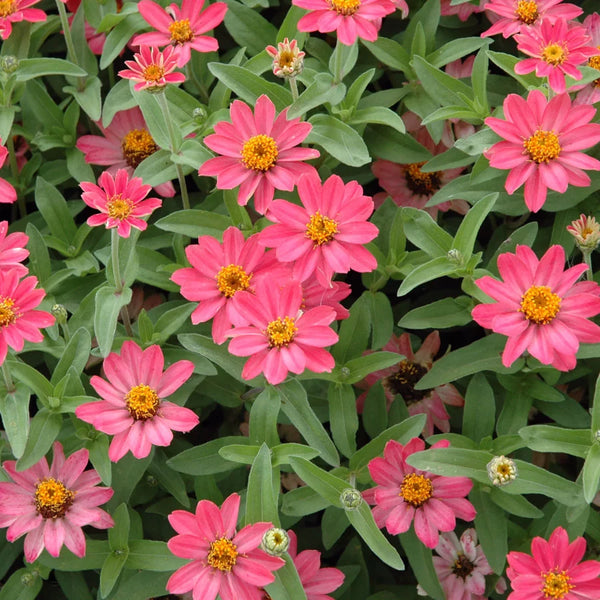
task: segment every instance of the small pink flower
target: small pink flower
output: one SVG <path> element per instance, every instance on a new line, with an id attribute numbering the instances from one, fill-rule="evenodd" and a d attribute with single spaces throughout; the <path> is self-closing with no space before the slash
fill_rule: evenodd
<path id="1" fill-rule="evenodd" d="M 565 254 L 562 246 L 553 245 L 540 260 L 528 246 L 518 245 L 515 254 L 505 253 L 498 257 L 498 269 L 503 282 L 488 276 L 475 280 L 476 285 L 497 302 L 490 304 L 480 304 L 472 310 L 473 319 L 480 325 L 508 337 L 502 357 L 503 364 L 508 367 L 527 350 L 534 357 L 544 364 L 550 364 L 560 371 L 568 371 L 576 367 L 576 355 L 580 343 L 600 343 L 600 327 L 588 319 L 600 313 L 600 288 L 597 283 L 590 281 L 576 282 L 588 267 L 584 264 L 579 264 L 564 271 Z"/>
<path id="2" fill-rule="evenodd" d="M 178 67 L 183 67 L 191 58 L 191 49 L 200 52 L 210 52 L 218 50 L 218 43 L 216 39 L 202 34 L 213 29 L 223 21 L 228 6 L 223 2 L 216 2 L 210 5 L 203 11 L 204 0 L 183 0 L 181 8 L 172 2 L 167 9 L 150 0 L 141 0 L 138 4 L 138 9 L 142 17 L 158 31 L 136 35 L 132 41 L 132 46 L 161 46 L 172 45 L 175 49 Z"/>
<path id="3" fill-rule="evenodd" d="M 322 286 L 328 286 L 334 273 L 348 273 L 351 269 L 360 272 L 370 272 L 377 267 L 377 260 L 363 245 L 373 240 L 378 234 L 377 226 L 367 221 L 373 211 L 373 199 L 363 194 L 363 188 L 355 180 L 345 184 L 339 176 L 333 174 L 322 184 L 318 175 L 316 171 L 301 177 L 298 182 L 298 192 L 302 206 L 283 200 L 274 200 L 266 217 L 276 224 L 268 227 L 260 233 L 259 241 L 263 246 L 275 248 L 277 257 L 281 262 L 294 262 L 293 277 L 299 281 L 304 281 L 315 274 Z"/>
<path id="4" fill-rule="evenodd" d="M 186 80 L 184 73 L 174 71 L 177 65 L 174 47 L 169 46 L 162 52 L 155 47 L 142 46 L 139 53 L 134 54 L 134 61 L 124 61 L 128 69 L 122 70 L 118 72 L 119 76 L 126 79 L 130 79 L 138 82 L 134 87 L 135 91 L 145 90 L 154 91 L 160 90 L 170 83 L 180 83 Z"/>
<path id="5" fill-rule="evenodd" d="M 15 188 L 9 182 L 2 178 L 0 178 L 0 203 L 14 203 L 17 199 L 17 194 Z M 3 166 L 8 156 L 8 151 L 5 146 L 0 146 L 0 168 Z M 2 141 L 0 138 L 0 145 Z"/>
<path id="6" fill-rule="evenodd" d="M 287 37 L 281 42 L 279 42 L 277 48 L 270 45 L 265 48 L 266 52 L 273 58 L 273 73 L 278 77 L 294 77 L 301 73 L 303 69 L 303 60 L 306 53 L 299 50 L 297 40 L 293 39 L 290 42 Z"/>
<path id="7" fill-rule="evenodd" d="M 16 471 L 16 461 L 5 461 L 2 466 L 13 481 L 0 482 L 0 527 L 7 527 L 7 541 L 12 542 L 26 534 L 24 545 L 25 558 L 29 562 L 34 562 L 45 548 L 53 557 L 58 557 L 63 544 L 78 557 L 84 557 L 86 550 L 86 541 L 81 527 L 89 525 L 99 529 L 111 528 L 114 524 L 111 516 L 97 506 L 107 502 L 113 495 L 113 488 L 97 487 L 101 479 L 94 469 L 84 471 L 88 463 L 88 449 L 80 449 L 65 459 L 61 442 L 55 442 L 53 448 L 53 460 L 50 469 L 45 457 L 25 471 Z"/>
<path id="8" fill-rule="evenodd" d="M 407 531 L 414 520 L 415 535 L 429 548 L 435 548 L 439 541 L 439 532 L 453 531 L 456 525 L 456 516 L 468 522 L 475 518 L 476 512 L 473 506 L 465 497 L 470 491 L 473 484 L 471 480 L 465 477 L 446 477 L 415 469 L 406 462 L 408 455 L 425 450 L 425 442 L 418 438 L 413 438 L 405 446 L 392 439 L 386 444 L 383 457 L 377 457 L 370 461 L 368 466 L 372 479 L 379 485 L 363 492 L 363 496 L 369 504 L 374 504 L 373 515 L 379 528 L 385 527 L 392 536 Z M 432 445 L 432 448 L 447 448 L 450 442 L 442 440 Z"/>
<path id="9" fill-rule="evenodd" d="M 307 310 L 319 306 L 328 306 L 334 309 L 336 316 L 336 320 L 342 320 L 348 318 L 350 314 L 348 310 L 340 302 L 349 296 L 351 292 L 351 287 L 347 282 L 332 281 L 330 285 L 324 286 L 316 279 L 310 278 L 302 282 L 303 300 L 303 310 Z"/>
<path id="10" fill-rule="evenodd" d="M 20 278 L 28 273 L 28 268 L 21 263 L 29 256 L 29 251 L 25 248 L 30 238 L 25 234 L 21 232 L 14 232 L 7 235 L 8 231 L 8 221 L 0 221 L 0 274 L 13 270 Z"/>
<path id="11" fill-rule="evenodd" d="M 550 598 L 558 600 L 597 600 L 600 596 L 600 562 L 596 560 L 581 561 L 586 551 L 586 540 L 582 537 L 578 537 L 570 544 L 568 535 L 564 528 L 558 526 L 553 532 L 548 540 L 535 536 L 531 544 L 531 555 L 521 552 L 511 551 L 507 556 L 509 566 L 506 572 L 513 589 L 507 600 L 546 600 Z"/>
<path id="12" fill-rule="evenodd" d="M 137 459 L 147 457 L 153 446 L 169 446 L 173 438 L 172 430 L 186 432 L 194 428 L 199 422 L 197 415 L 191 410 L 165 400 L 190 378 L 194 367 L 192 361 L 182 360 L 173 364 L 163 372 L 164 361 L 163 352 L 157 344 L 142 350 L 134 341 L 128 340 L 123 343 L 121 354 L 111 353 L 104 361 L 103 365 L 108 381 L 96 376 L 91 377 L 90 383 L 103 400 L 84 404 L 77 407 L 75 413 L 78 418 L 91 424 L 98 430 L 114 436 L 109 449 L 109 458 L 116 463 L 130 450 Z"/>
<path id="13" fill-rule="evenodd" d="M 472 15 L 483 11 L 485 8 L 468 1 L 457 5 L 452 5 L 450 0 L 441 0 L 440 12 L 441 16 L 447 16 L 456 15 L 460 21 L 465 22 Z"/>
<path id="14" fill-rule="evenodd" d="M 505 185 L 506 191 L 511 195 L 524 183 L 525 204 L 533 212 L 539 211 L 545 202 L 548 188 L 564 194 L 569 184 L 579 187 L 590 185 L 590 179 L 583 169 L 600 170 L 600 161 L 585 154 L 581 150 L 592 147 L 600 141 L 600 124 L 590 123 L 596 111 L 590 105 L 572 106 L 568 94 L 556 95 L 549 102 L 540 90 L 531 90 L 526 100 L 515 94 L 509 94 L 504 101 L 505 120 L 489 116 L 484 122 L 504 140 L 495 144 L 484 153 L 493 168 L 510 169 Z"/>
<path id="15" fill-rule="evenodd" d="M 197 505 L 195 513 L 177 509 L 169 515 L 169 522 L 178 534 L 168 541 L 169 550 L 175 555 L 192 561 L 176 571 L 167 582 L 167 590 L 173 594 L 183 594 L 192 590 L 193 600 L 215 600 L 217 593 L 222 600 L 259 600 L 262 596 L 262 588 L 275 580 L 273 572 L 284 566 L 285 560 L 268 554 L 259 548 L 264 533 L 272 527 L 271 523 L 261 522 L 247 525 L 237 533 L 236 528 L 240 502 L 240 495 L 233 493 L 225 500 L 220 508 L 211 501 L 201 500 Z"/>
<path id="16" fill-rule="evenodd" d="M 320 157 L 320 152 L 314 149 L 298 147 L 310 133 L 312 126 L 306 122 L 300 122 L 299 118 L 287 120 L 287 108 L 276 117 L 274 103 L 264 94 L 257 99 L 254 115 L 249 106 L 239 100 L 233 102 L 230 109 L 231 123 L 222 121 L 213 126 L 215 133 L 205 137 L 204 142 L 212 150 L 222 155 L 205 161 L 199 170 L 199 175 L 217 176 L 217 189 L 233 189 L 239 185 L 238 201 L 239 205 L 246 205 L 251 195 L 255 195 L 255 210 L 264 215 L 270 207 L 275 189 L 292 191 L 299 177 L 307 172 L 316 173 L 315 168 L 300 161 Z"/>
<path id="17" fill-rule="evenodd" d="M 46 13 L 39 9 L 28 8 L 40 1 L 38 0 L 4 0 L 0 12 L 0 35 L 4 41 L 12 34 L 12 23 L 24 21 L 33 22 L 38 22 L 45 21 L 47 17 Z"/>
<path id="18" fill-rule="evenodd" d="M 581 104 L 594 104 L 600 101 L 600 73 L 599 78 L 584 86 L 574 86 L 570 89 L 582 89 L 578 93 L 573 103 L 574 105 Z M 592 13 L 586 17 L 583 23 L 591 39 L 591 44 L 600 50 L 600 14 L 596 13 Z M 588 66 L 596 69 L 600 71 L 600 56 L 596 55 L 588 58 Z"/>
<path id="19" fill-rule="evenodd" d="M 162 205 L 162 200 L 155 198 L 145 198 L 152 188 L 148 185 L 144 185 L 141 178 L 135 177 L 129 179 L 126 169 L 120 169 L 114 178 L 107 170 L 99 176 L 99 186 L 89 182 L 83 182 L 79 185 L 83 190 L 82 199 L 87 205 L 101 212 L 88 218 L 87 224 L 91 226 L 105 225 L 107 229 L 117 227 L 118 234 L 123 237 L 129 237 L 132 226 L 142 231 L 147 228 L 147 222 L 138 217 L 149 215 Z"/>
<path id="20" fill-rule="evenodd" d="M 243 378 L 249 380 L 263 372 L 268 382 L 274 385 L 284 381 L 289 371 L 299 374 L 307 369 L 317 373 L 330 372 L 336 364 L 333 358 L 324 348 L 337 342 L 339 336 L 328 326 L 335 318 L 335 311 L 327 305 L 301 311 L 302 289 L 299 283 L 292 281 L 279 288 L 269 285 L 264 278 L 257 284 L 255 294 L 240 291 L 238 303 L 241 312 L 249 322 L 248 326 L 236 327 L 228 332 L 227 336 L 233 338 L 229 346 L 229 352 L 235 356 L 250 356 L 244 367 L 242 374 Z"/>

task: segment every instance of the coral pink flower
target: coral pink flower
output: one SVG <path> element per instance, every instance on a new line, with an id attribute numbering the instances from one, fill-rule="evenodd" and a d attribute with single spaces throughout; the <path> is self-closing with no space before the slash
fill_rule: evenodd
<path id="1" fill-rule="evenodd" d="M 128 110 L 118 112 L 107 128 L 102 127 L 100 122 L 95 123 L 103 135 L 84 135 L 77 140 L 76 147 L 83 152 L 87 163 L 110 167 L 106 170 L 114 176 L 118 169 L 125 168 L 131 176 L 135 168 L 146 158 L 150 156 L 159 149 L 149 132 L 140 108 L 136 107 Z M 155 186 L 156 193 L 164 197 L 171 197 L 175 196 L 175 190 L 171 181 Z"/>
<path id="2" fill-rule="evenodd" d="M 446 477 L 415 469 L 406 462 L 407 457 L 414 453 L 425 450 L 425 442 L 418 438 L 413 438 L 405 446 L 392 439 L 386 444 L 383 457 L 377 457 L 370 461 L 368 467 L 371 475 L 377 486 L 363 492 L 363 496 L 369 504 L 375 504 L 373 515 L 379 528 L 385 527 L 392 536 L 407 531 L 414 519 L 414 529 L 417 536 L 428 548 L 435 548 L 439 540 L 439 532 L 452 531 L 456 525 L 456 516 L 468 522 L 475 518 L 476 512 L 473 506 L 465 497 L 470 491 L 473 485 L 471 480 L 465 477 Z M 432 448 L 444 448 L 450 445 L 446 439 L 433 444 Z"/>
<path id="3" fill-rule="evenodd" d="M 132 46 L 160 46 L 172 45 L 175 49 L 178 67 L 182 67 L 191 59 L 191 49 L 201 52 L 209 52 L 218 50 L 218 41 L 213 37 L 201 35 L 217 26 L 222 22 L 228 6 L 223 2 L 215 2 L 202 11 L 204 0 L 183 0 L 181 8 L 173 3 L 166 9 L 151 0 L 141 0 L 138 4 L 138 9 L 143 18 L 158 31 L 136 35 L 132 41 Z"/>
<path id="4" fill-rule="evenodd" d="M 175 595 L 192 591 L 193 600 L 215 600 L 218 593 L 222 600 L 259 600 L 263 594 L 261 588 L 273 582 L 275 578 L 273 572 L 284 566 L 285 560 L 268 554 L 259 548 L 264 533 L 272 527 L 271 523 L 261 522 L 247 525 L 237 533 L 236 528 L 240 502 L 240 495 L 233 493 L 225 500 L 220 508 L 211 501 L 201 500 L 197 505 L 195 514 L 179 509 L 169 515 L 169 522 L 178 534 L 168 541 L 168 546 L 173 555 L 192 561 L 176 571 L 167 582 L 167 590 Z"/>
<path id="5" fill-rule="evenodd" d="M 562 2 L 562 0 L 489 0 L 483 7 L 486 11 L 490 11 L 495 18 L 492 26 L 481 35 L 482 37 L 495 35 L 502 32 L 504 39 L 522 31 L 524 27 L 538 24 L 543 20 L 553 23 L 561 19 L 566 21 L 577 18 L 584 11 L 576 5 Z"/>
<path id="6" fill-rule="evenodd" d="M 180 83 L 186 80 L 184 73 L 174 71 L 177 65 L 174 47 L 169 46 L 162 52 L 156 48 L 146 46 L 142 46 L 139 53 L 134 54 L 134 61 L 124 61 L 128 69 L 122 70 L 118 72 L 119 76 L 126 79 L 130 79 L 138 82 L 134 87 L 135 91 L 145 90 L 156 91 L 164 87 L 170 83 Z"/>
<path id="7" fill-rule="evenodd" d="M 350 285 L 346 282 L 332 281 L 330 285 L 324 286 L 316 279 L 308 279 L 302 282 L 303 298 L 303 308 L 304 310 L 324 305 L 334 309 L 336 316 L 336 320 L 342 320 L 348 318 L 350 313 L 340 302 L 350 295 L 351 291 Z"/>
<path id="8" fill-rule="evenodd" d="M 194 367 L 192 361 L 182 360 L 173 364 L 163 372 L 164 361 L 163 352 L 157 344 L 142 350 L 134 341 L 128 340 L 123 343 L 121 354 L 111 353 L 104 361 L 103 365 L 108 381 L 94 375 L 89 382 L 103 400 L 79 405 L 75 413 L 78 418 L 91 424 L 98 430 L 114 436 L 109 449 L 109 458 L 114 462 L 118 461 L 130 450 L 136 458 L 144 458 L 150 453 L 152 446 L 169 446 L 173 438 L 172 430 L 186 432 L 195 427 L 200 420 L 193 411 L 165 400 L 190 378 Z"/>
<path id="9" fill-rule="evenodd" d="M 596 560 L 581 561 L 586 550 L 586 540 L 582 537 L 578 537 L 570 544 L 567 532 L 560 526 L 553 531 L 548 541 L 540 537 L 534 537 L 531 544 L 531 555 L 520 552 L 512 551 L 507 555 L 508 565 L 507 572 L 513 591 L 508 595 L 508 600 L 546 600 L 550 598 L 558 600 L 595 600 L 600 597 L 600 562 Z"/>
<path id="10" fill-rule="evenodd" d="M 367 390 L 378 381 L 382 380 L 389 408 L 398 393 L 402 396 L 410 415 L 426 414 L 427 418 L 424 428 L 425 437 L 433 436 L 434 426 L 443 432 L 450 432 L 449 416 L 443 405 L 464 406 L 464 399 L 452 384 L 445 384 L 429 390 L 416 390 L 415 385 L 433 366 L 433 357 L 438 353 L 440 346 L 439 331 L 434 331 L 426 337 L 418 351 L 414 354 L 409 333 L 398 336 L 393 335 L 389 342 L 384 346 L 383 350 L 400 354 L 406 357 L 393 366 L 370 374 L 357 386 Z M 357 408 L 362 414 L 366 391 L 357 398 Z"/>
<path id="11" fill-rule="evenodd" d="M 538 26 L 523 28 L 520 33 L 513 36 L 518 45 L 518 50 L 531 57 L 517 63 L 514 68 L 516 73 L 521 75 L 530 73 L 534 71 L 537 77 L 547 77 L 550 88 L 558 94 L 563 94 L 566 90 L 565 75 L 579 81 L 583 76 L 577 66 L 586 63 L 590 57 L 600 54 L 600 50 L 595 47 L 587 45 L 590 41 L 586 28 L 579 23 L 569 23 L 562 19 L 552 23 L 548 20 L 542 20 Z"/>
<path id="12" fill-rule="evenodd" d="M 353 45 L 358 38 L 373 42 L 377 39 L 382 18 L 396 10 L 396 5 L 390 0 L 292 0 L 292 4 L 311 11 L 299 20 L 297 26 L 299 31 L 304 32 L 318 31 L 322 33 L 337 31 L 339 41 L 345 45 Z"/>
<path id="13" fill-rule="evenodd" d="M 490 161 L 491 166 L 500 169 L 510 169 L 505 185 L 506 191 L 511 195 L 524 183 L 525 204 L 533 212 L 538 212 L 545 202 L 548 188 L 564 194 L 569 184 L 579 187 L 590 185 L 590 179 L 583 169 L 600 170 L 600 161 L 585 154 L 580 151 L 593 146 L 600 141 L 600 124 L 589 123 L 596 111 L 593 107 L 586 105 L 572 107 L 569 96 L 565 94 L 554 96 L 549 102 L 540 90 L 531 90 L 526 100 L 516 94 L 509 94 L 504 101 L 505 120 L 493 117 L 486 118 L 485 123 L 505 140 L 495 144 L 483 153 Z"/>
<path id="14" fill-rule="evenodd" d="M 300 375 L 305 369 L 318 373 L 332 370 L 335 364 L 333 357 L 323 348 L 337 342 L 339 336 L 328 326 L 335 318 L 335 311 L 330 306 L 322 306 L 302 311 L 302 289 L 299 283 L 292 281 L 278 289 L 262 279 L 256 286 L 255 294 L 240 291 L 238 305 L 249 323 L 248 326 L 236 327 L 228 332 L 228 336 L 233 338 L 229 346 L 229 352 L 236 356 L 250 356 L 243 369 L 242 376 L 249 381 L 263 372 L 268 382 L 274 385 L 283 382 L 289 371 Z"/>
<path id="15" fill-rule="evenodd" d="M 479 6 L 468 1 L 457 5 L 452 5 L 450 0 L 441 0 L 440 12 L 441 16 L 447 16 L 456 15 L 460 21 L 465 22 L 472 15 L 483 11 L 484 7 Z"/>
<path id="16" fill-rule="evenodd" d="M 203 236 L 198 239 L 198 243 L 186 246 L 186 256 L 192 267 L 179 269 L 174 272 L 171 279 L 181 287 L 180 294 L 189 301 L 200 301 L 191 316 L 192 323 L 196 324 L 213 319 L 212 334 L 215 343 L 222 344 L 226 339 L 226 334 L 233 324 L 244 325 L 248 323 L 240 315 L 238 292 L 244 290 L 253 291 L 257 280 L 266 275 L 274 276 L 273 269 L 277 267 L 277 262 L 273 253 L 266 253 L 258 243 L 258 233 L 245 240 L 242 232 L 234 227 L 230 227 L 224 232 L 222 245 L 211 236 Z"/>
<path id="17" fill-rule="evenodd" d="M 129 178 L 127 170 L 119 169 L 114 178 L 107 170 L 99 176 L 99 186 L 89 182 L 82 182 L 79 186 L 83 189 L 82 200 L 89 206 L 100 211 L 100 214 L 93 215 L 87 219 L 87 224 L 91 226 L 105 225 L 107 229 L 117 227 L 118 234 L 123 237 L 129 237 L 132 226 L 142 231 L 147 228 L 147 223 L 139 217 L 151 214 L 154 210 L 162 205 L 162 200 L 155 198 L 145 198 L 152 188 L 148 185 L 144 185 L 141 178 L 137 177 Z"/>
<path id="18" fill-rule="evenodd" d="M 346 273 L 352 269 L 359 272 L 369 272 L 377 267 L 376 259 L 363 245 L 373 240 L 378 234 L 377 226 L 367 221 L 373 211 L 373 200 L 368 196 L 363 195 L 363 189 L 355 180 L 345 184 L 339 176 L 333 174 L 322 185 L 316 172 L 301 177 L 298 183 L 298 193 L 303 207 L 284 200 L 274 200 L 266 217 L 277 224 L 268 227 L 260 233 L 259 242 L 265 246 L 276 248 L 277 258 L 283 262 L 294 262 L 293 277 L 299 281 L 304 281 L 315 274 L 322 286 L 328 286 L 334 273 Z"/>
<path id="19" fill-rule="evenodd" d="M 25 558 L 29 562 L 34 562 L 45 548 L 54 557 L 58 556 L 64 543 L 77 557 L 84 557 L 86 550 L 86 541 L 81 527 L 89 525 L 99 529 L 111 528 L 114 524 L 111 516 L 97 506 L 107 502 L 113 495 L 112 488 L 96 487 L 101 479 L 94 469 L 84 471 L 88 463 L 88 449 L 82 449 L 72 454 L 66 459 L 60 442 L 55 442 L 53 448 L 53 460 L 50 469 L 45 457 L 25 471 L 17 471 L 15 461 L 5 461 L 2 466 L 13 481 L 0 482 L 0 527 L 7 527 L 7 541 L 12 542 L 26 534 L 24 545 Z"/>
<path id="20" fill-rule="evenodd" d="M 13 203 L 17 200 L 17 196 L 15 188 L 7 181 L 0 177 L 0 203 Z M 0 146 L 0 168 L 3 166 L 5 161 L 8 156 L 8 151 L 5 146 Z M 0 138 L 0 144 L 3 142 Z"/>
<path id="21" fill-rule="evenodd" d="M 23 349 L 25 340 L 33 342 L 42 342 L 44 337 L 39 328 L 49 327 L 54 324 L 56 318 L 46 311 L 32 310 L 39 305 L 45 296 L 45 290 L 36 288 L 38 281 L 34 276 L 27 277 L 19 281 L 22 272 L 19 268 L 3 272 L 0 278 L 0 365 L 4 362 L 9 347 L 18 352 Z"/>
<path id="22" fill-rule="evenodd" d="M 16 273 L 18 277 L 22 277 L 28 273 L 28 268 L 21 263 L 29 256 L 29 251 L 25 248 L 30 238 L 25 234 L 21 232 L 14 232 L 7 235 L 8 231 L 8 221 L 0 221 L 0 274 L 12 270 Z"/>
<path id="23" fill-rule="evenodd" d="M 0 13 L 0 36 L 4 41 L 12 34 L 12 23 L 24 21 L 33 22 L 38 22 L 45 21 L 47 16 L 45 12 L 39 9 L 29 8 L 31 6 L 38 3 L 40 0 L 4 0 Z"/>
<path id="24" fill-rule="evenodd" d="M 564 271 L 565 252 L 561 245 L 553 245 L 539 261 L 534 252 L 527 246 L 517 245 L 515 254 L 505 253 L 500 255 L 497 262 L 500 275 L 504 281 L 499 281 L 489 276 L 485 276 L 475 281 L 476 285 L 497 302 L 492 304 L 480 304 L 472 310 L 473 319 L 480 325 L 507 336 L 508 340 L 502 356 L 502 363 L 508 367 L 527 350 L 533 356 L 544 364 L 549 364 L 562 371 L 568 371 L 576 367 L 576 355 L 580 343 L 600 343 L 600 327 L 588 319 L 600 313 L 600 286 L 591 280 L 575 283 L 588 268 L 586 264 L 579 264 Z"/>
<path id="25" fill-rule="evenodd" d="M 576 104 L 594 104 L 600 101 L 600 73 L 599 78 L 583 87 L 578 93 L 573 103 Z M 591 44 L 600 50 L 600 16 L 597 12 L 587 16 L 583 22 L 591 39 Z M 596 55 L 588 58 L 588 66 L 596 69 L 600 72 L 600 56 Z M 579 89 L 574 86 L 570 89 Z"/>
<path id="26" fill-rule="evenodd" d="M 208 160 L 199 168 L 199 175 L 217 176 L 217 189 L 232 189 L 239 185 L 238 201 L 239 205 L 246 205 L 251 195 L 255 195 L 255 210 L 264 215 L 272 202 L 275 189 L 292 191 L 300 175 L 310 172 L 316 173 L 315 168 L 300 161 L 320 157 L 320 152 L 314 149 L 298 147 L 310 133 L 312 126 L 306 122 L 300 122 L 299 118 L 287 120 L 287 108 L 276 117 L 274 103 L 264 94 L 257 99 L 254 115 L 248 105 L 239 100 L 233 102 L 230 109 L 231 123 L 222 121 L 213 126 L 215 133 L 205 137 L 204 142 L 212 150 L 222 155 Z"/>

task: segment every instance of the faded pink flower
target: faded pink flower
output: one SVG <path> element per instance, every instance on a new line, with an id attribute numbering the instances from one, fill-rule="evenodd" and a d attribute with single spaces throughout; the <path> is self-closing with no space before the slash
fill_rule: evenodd
<path id="1" fill-rule="evenodd" d="M 2 178 L 0 178 L 0 203 L 14 203 L 17 199 L 17 194 L 15 188 L 9 182 Z M 5 146 L 0 146 L 0 168 L 3 166 L 8 156 L 8 151 Z M 0 138 L 0 144 L 3 142 Z"/>
<path id="2" fill-rule="evenodd" d="M 573 103 L 574 105 L 583 104 L 595 104 L 600 101 L 600 72 L 599 78 L 588 84 L 582 87 L 576 96 Z M 596 13 L 592 13 L 586 17 L 583 23 L 591 39 L 591 45 L 596 47 L 600 52 L 600 14 Z M 600 56 L 597 55 L 589 57 L 587 65 L 600 71 Z M 580 87 L 574 87 L 570 89 L 580 89 Z"/>
<path id="3" fill-rule="evenodd" d="M 477 4 L 468 1 L 457 5 L 452 5 L 450 0 L 441 0 L 440 11 L 441 16 L 447 16 L 456 15 L 460 21 L 465 22 L 472 15 L 483 11 L 484 7 L 479 6 L 479 0 L 477 0 Z"/>
<path id="4" fill-rule="evenodd" d="M 137 82 L 134 87 L 134 91 L 146 90 L 153 91 L 157 91 L 163 88 L 170 83 L 180 83 L 186 80 L 184 73 L 174 71 L 177 65 L 174 47 L 170 46 L 166 47 L 162 52 L 155 47 L 142 46 L 139 53 L 134 54 L 134 61 L 124 61 L 128 69 L 119 71 L 118 75 L 123 78 L 133 80 Z"/>
<path id="5" fill-rule="evenodd" d="M 46 13 L 40 9 L 30 8 L 32 5 L 37 4 L 40 0 L 4 0 L 2 8 L 0 12 L 0 36 L 4 41 L 12 34 L 12 24 L 18 22 L 24 21 L 33 22 L 38 22 L 45 21 L 47 17 Z"/>
<path id="6" fill-rule="evenodd" d="M 325 305 L 334 309 L 336 316 L 336 320 L 342 320 L 348 318 L 350 313 L 340 302 L 350 295 L 351 291 L 350 285 L 346 282 L 334 281 L 328 286 L 324 286 L 315 278 L 310 278 L 302 282 L 303 298 L 303 310 Z"/>
<path id="7" fill-rule="evenodd" d="M 113 436 L 108 453 L 110 460 L 116 463 L 130 450 L 137 459 L 147 457 L 153 446 L 170 446 L 174 431 L 188 432 L 200 422 L 197 415 L 191 410 L 166 400 L 171 395 L 189 379 L 194 369 L 193 362 L 186 360 L 177 361 L 163 372 L 164 358 L 160 346 L 154 344 L 143 350 L 133 341 L 128 340 L 123 343 L 120 355 L 112 353 L 105 358 L 103 366 L 108 381 L 94 375 L 89 382 L 103 400 L 79 405 L 74 412 L 78 418 L 91 424 L 98 430 Z"/>
<path id="8" fill-rule="evenodd" d="M 63 544 L 78 557 L 84 557 L 86 550 L 86 541 L 81 527 L 89 525 L 99 529 L 111 528 L 114 524 L 112 517 L 98 506 L 107 502 L 113 495 L 113 488 L 97 487 L 101 479 L 94 469 L 84 471 L 88 463 L 88 449 L 80 449 L 66 459 L 60 441 L 53 444 L 53 460 L 50 469 L 45 457 L 28 469 L 21 471 L 16 470 L 16 461 L 5 461 L 2 466 L 12 480 L 8 482 L 0 482 L 0 527 L 7 527 L 7 541 L 12 542 L 25 535 L 24 550 L 26 561 L 33 562 L 39 557 L 44 548 L 54 557 L 58 557 Z"/>
<path id="9" fill-rule="evenodd" d="M 21 263 L 29 256 L 29 252 L 25 247 L 30 239 L 25 233 L 19 232 L 15 232 L 8 234 L 9 221 L 0 221 L 0 274 L 13 270 L 20 278 L 28 273 L 28 268 Z"/>

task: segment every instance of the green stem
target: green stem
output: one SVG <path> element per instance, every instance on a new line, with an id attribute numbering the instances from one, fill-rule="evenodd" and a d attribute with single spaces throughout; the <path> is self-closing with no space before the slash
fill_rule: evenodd
<path id="1" fill-rule="evenodd" d="M 295 77 L 289 77 L 288 79 L 292 96 L 294 102 L 297 100 L 299 95 L 297 83 Z"/>
<path id="2" fill-rule="evenodd" d="M 592 267 L 591 255 L 592 253 L 593 252 L 589 251 L 582 250 L 583 259 L 585 264 L 588 266 L 588 270 L 586 272 L 586 276 L 589 281 L 593 281 L 594 277 Z"/>
<path id="3" fill-rule="evenodd" d="M 121 308 L 120 315 L 124 325 L 126 332 L 129 337 L 135 337 L 132 329 L 130 317 L 128 311 L 127 305 Z"/>
<path id="4" fill-rule="evenodd" d="M 6 388 L 8 393 L 13 393 L 16 391 L 16 387 L 13 381 L 7 364 L 5 360 L 2 364 L 2 372 Z"/>
<path id="5" fill-rule="evenodd" d="M 63 336 L 66 344 L 70 341 L 71 337 L 70 330 L 67 322 L 65 320 L 65 322 L 61 324 L 62 332 L 63 330 Z"/>
<path id="6" fill-rule="evenodd" d="M 119 237 L 116 227 L 111 230 L 111 253 L 113 276 L 115 288 L 117 293 L 121 293 L 123 289 L 123 282 L 121 278 L 120 270 L 119 255 Z"/>
<path id="7" fill-rule="evenodd" d="M 71 33 L 71 31 L 66 10 L 65 5 L 61 0 L 56 0 L 56 3 L 67 48 L 67 55 L 70 61 L 80 67 Z M 77 87 L 80 92 L 85 88 L 85 78 L 81 77 L 78 80 Z"/>
<path id="8" fill-rule="evenodd" d="M 341 83 L 344 75 L 342 71 L 343 67 L 343 58 L 342 45 L 338 38 L 334 51 L 335 55 L 334 68 L 334 83 Z"/>

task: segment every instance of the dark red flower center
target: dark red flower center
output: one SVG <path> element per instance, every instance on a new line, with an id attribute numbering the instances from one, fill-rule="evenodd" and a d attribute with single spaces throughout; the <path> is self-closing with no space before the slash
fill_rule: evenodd
<path id="1" fill-rule="evenodd" d="M 429 394 L 429 390 L 416 390 L 414 386 L 427 372 L 427 368 L 417 363 L 408 360 L 404 360 L 399 363 L 395 372 L 384 379 L 383 386 L 394 395 L 400 394 L 407 405 L 413 404 L 421 400 Z"/>

